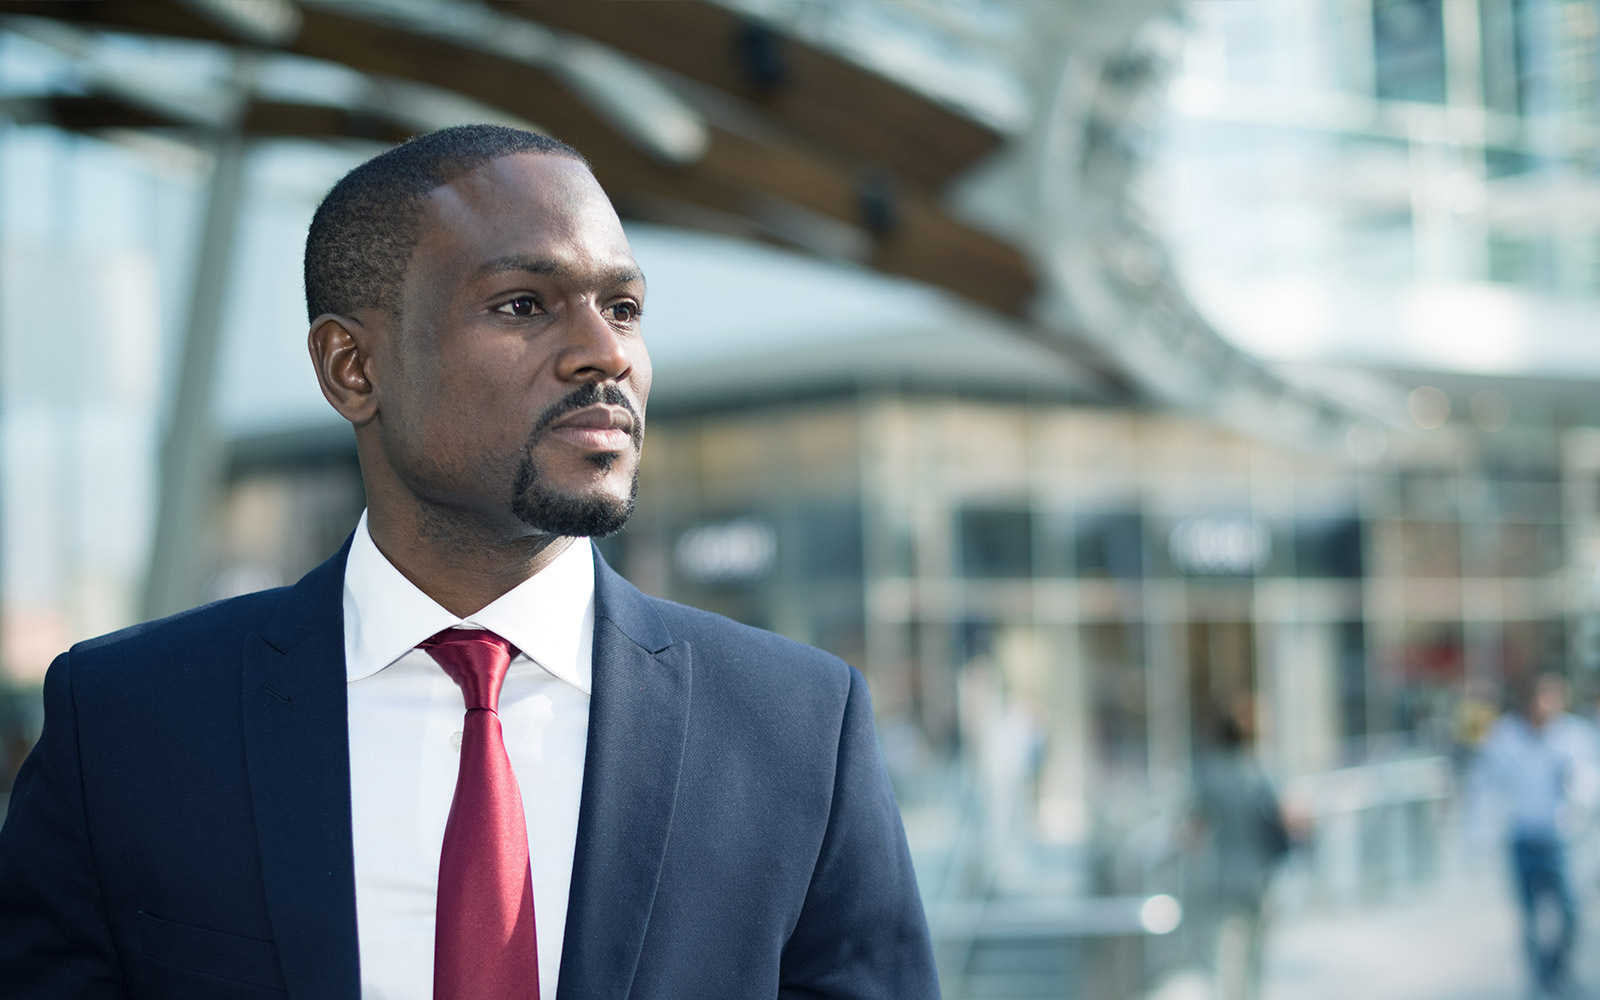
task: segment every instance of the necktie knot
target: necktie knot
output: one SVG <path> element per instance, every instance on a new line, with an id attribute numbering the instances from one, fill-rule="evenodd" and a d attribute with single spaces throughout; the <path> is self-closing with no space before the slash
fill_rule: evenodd
<path id="1" fill-rule="evenodd" d="M 498 710 L 498 699 L 510 662 L 518 651 L 509 641 L 491 631 L 481 629 L 447 628 L 419 644 L 461 688 L 467 709 Z"/>

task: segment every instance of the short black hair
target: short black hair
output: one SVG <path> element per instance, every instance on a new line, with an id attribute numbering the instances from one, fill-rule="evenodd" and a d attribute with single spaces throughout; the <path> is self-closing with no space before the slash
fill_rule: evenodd
<path id="1" fill-rule="evenodd" d="M 523 129 L 493 124 L 466 124 L 421 134 L 355 167 L 332 188 L 318 206 L 308 232 L 304 261 L 304 281 L 309 320 L 328 312 L 349 316 L 362 307 L 374 307 L 398 315 L 397 290 L 418 237 L 422 201 L 429 193 L 488 162 L 509 155 L 527 153 L 558 155 L 589 164 L 577 150 L 551 137 Z"/>

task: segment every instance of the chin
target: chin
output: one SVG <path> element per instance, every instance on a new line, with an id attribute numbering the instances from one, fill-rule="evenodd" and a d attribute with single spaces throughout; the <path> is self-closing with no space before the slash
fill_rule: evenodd
<path id="1" fill-rule="evenodd" d="M 513 488 L 512 513 L 525 524 L 544 533 L 575 537 L 603 537 L 621 531 L 633 512 L 638 482 L 637 465 L 625 486 L 615 487 L 608 482 L 576 490 L 566 490 L 546 481 L 529 462 L 519 471 Z M 608 453 L 608 467 L 614 464 L 619 455 Z"/>

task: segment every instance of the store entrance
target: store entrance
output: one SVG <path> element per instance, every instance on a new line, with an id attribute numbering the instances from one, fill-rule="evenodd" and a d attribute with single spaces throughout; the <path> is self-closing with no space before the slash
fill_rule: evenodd
<path id="1" fill-rule="evenodd" d="M 1216 748 L 1222 740 L 1224 721 L 1231 718 L 1243 727 L 1248 738 L 1256 733 L 1256 658 L 1253 622 L 1246 620 L 1192 621 L 1187 624 L 1187 646 L 1191 748 L 1192 754 L 1198 757 Z"/>

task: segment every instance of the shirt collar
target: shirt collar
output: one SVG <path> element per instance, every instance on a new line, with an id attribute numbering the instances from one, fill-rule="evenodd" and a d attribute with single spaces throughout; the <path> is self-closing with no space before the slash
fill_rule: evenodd
<path id="1" fill-rule="evenodd" d="M 591 547 L 585 539 L 575 539 L 551 564 L 468 618 L 457 618 L 405 578 L 372 541 L 365 510 L 354 533 L 346 564 L 343 595 L 347 681 L 353 682 L 372 675 L 400 659 L 425 639 L 446 628 L 461 626 L 486 628 L 504 637 L 537 665 L 588 695 L 593 666 L 585 652 L 594 621 L 594 567 Z"/>

